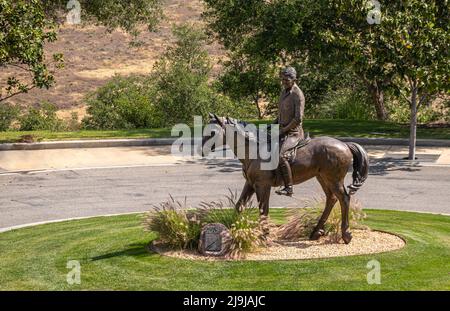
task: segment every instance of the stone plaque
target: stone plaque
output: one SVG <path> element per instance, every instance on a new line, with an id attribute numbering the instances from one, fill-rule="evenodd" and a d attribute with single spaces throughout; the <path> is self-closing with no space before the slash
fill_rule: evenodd
<path id="1" fill-rule="evenodd" d="M 222 224 L 218 223 L 211 223 L 213 224 L 208 224 L 203 227 L 200 238 L 199 249 L 200 253 L 207 256 L 223 256 L 228 250 L 230 238 L 229 230 Z"/>

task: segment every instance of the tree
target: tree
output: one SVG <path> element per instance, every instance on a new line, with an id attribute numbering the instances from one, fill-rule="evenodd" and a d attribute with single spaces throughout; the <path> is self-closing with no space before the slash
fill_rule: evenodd
<path id="1" fill-rule="evenodd" d="M 346 1 L 331 1 L 340 27 L 328 32 L 325 37 L 331 45 L 342 51 L 353 61 L 355 69 L 366 73 L 370 80 L 378 84 L 384 81 L 396 90 L 396 94 L 407 100 L 411 108 L 410 117 L 410 132 L 409 159 L 415 159 L 415 153 L 417 118 L 418 109 L 432 98 L 439 94 L 449 90 L 449 76 L 450 68 L 449 49 L 450 41 L 448 11 L 445 16 L 443 8 L 447 1 L 437 1 L 425 2 L 416 0 L 382 3 L 380 24 L 370 24 L 365 21 L 368 11 L 364 1 L 360 0 Z"/>
<path id="2" fill-rule="evenodd" d="M 333 12 L 331 27 L 328 27 L 319 33 L 320 41 L 324 43 L 329 49 L 333 50 L 334 56 L 349 64 L 354 72 L 360 77 L 365 84 L 370 95 L 376 111 L 378 120 L 388 120 L 388 115 L 385 107 L 384 98 L 385 91 L 390 87 L 395 73 L 392 66 L 385 66 L 386 64 L 382 62 L 376 62 L 371 55 L 371 46 L 377 42 L 377 30 L 383 26 L 379 26 L 381 13 L 378 1 L 358 0 L 347 1 L 341 0 L 325 1 L 327 8 Z"/>
<path id="3" fill-rule="evenodd" d="M 302 42 L 308 42 L 311 46 L 313 41 L 309 31 L 312 27 L 301 28 L 307 20 L 314 21 L 308 18 L 315 9 L 317 3 L 308 0 L 304 4 L 296 1 L 237 0 L 233 1 L 221 0 L 204 0 L 206 7 L 203 16 L 208 24 L 209 34 L 220 42 L 229 51 L 230 61 L 225 62 L 225 73 L 221 79 L 224 84 L 224 91 L 231 95 L 251 98 L 255 103 L 262 98 L 269 101 L 267 108 L 272 109 L 275 99 L 279 95 L 280 87 L 278 79 L 278 69 L 287 64 L 301 64 L 301 68 L 312 67 L 307 64 L 311 58 L 305 57 L 306 46 Z M 318 83 L 308 83 L 312 76 L 306 76 L 308 86 L 318 86 Z M 297 48 L 300 42 L 303 47 Z M 296 7 L 297 2 L 302 6 Z M 232 86 L 233 80 L 236 85 Z M 313 97 L 318 97 L 315 93 Z"/>
<path id="4" fill-rule="evenodd" d="M 56 40 L 56 33 L 53 24 L 46 19 L 42 6 L 39 0 L 19 0 L 14 2 L 3 0 L 0 1 L 0 67 L 14 67 L 26 73 L 30 79 L 20 79 L 16 76 L 9 76 L 2 90 L 0 88 L 0 102 L 20 93 L 28 91 L 36 87 L 43 88 L 49 88 L 54 82 L 54 77 L 46 62 L 44 54 L 44 43 Z M 62 63 L 62 54 L 53 55 L 54 64 L 59 67 Z"/>
<path id="5" fill-rule="evenodd" d="M 236 0 L 232 2 L 224 0 L 204 0 L 207 5 L 205 17 L 211 28 L 227 49 L 233 50 L 237 47 L 249 55 L 263 57 L 267 59 L 295 60 L 300 58 L 325 66 L 332 63 L 349 66 L 366 84 L 373 97 L 378 117 L 384 119 L 383 91 L 390 86 L 401 94 L 407 91 L 411 109 L 411 130 L 409 158 L 414 159 L 417 116 L 417 109 L 425 102 L 438 93 L 448 91 L 449 87 L 449 29 L 448 0 L 423 1 L 417 0 L 384 2 L 379 8 L 380 23 L 370 23 L 369 18 L 377 1 L 355 0 L 271 0 Z"/>
<path id="6" fill-rule="evenodd" d="M 154 64 L 153 77 L 157 91 L 157 109 L 161 115 L 159 119 L 164 122 L 161 126 L 172 125 L 179 122 L 188 123 L 192 122 L 193 115 L 199 115 L 206 116 L 209 110 L 211 93 L 208 83 L 209 74 L 211 70 L 211 63 L 207 52 L 204 46 L 206 38 L 205 34 L 199 29 L 189 25 L 174 26 L 173 32 L 176 39 L 174 45 L 169 47 L 159 61 Z"/>
<path id="7" fill-rule="evenodd" d="M 207 37 L 202 28 L 188 24 L 175 26 L 173 30 L 175 41 L 155 64 L 150 78 L 154 83 L 156 92 L 155 99 L 156 112 L 162 123 L 158 126 L 171 126 L 177 123 L 192 123 L 194 115 L 209 118 L 208 113 L 213 112 L 219 115 L 231 115 L 241 118 L 255 118 L 256 112 L 246 103 L 231 100 L 217 89 L 216 84 L 211 83 L 211 61 L 205 46 Z"/>
<path id="8" fill-rule="evenodd" d="M 379 119 L 387 120 L 387 114 L 384 105 L 384 89 L 389 83 L 389 79 L 381 80 L 374 79 L 372 73 L 380 70 L 376 65 L 357 61 L 348 56 L 352 47 L 340 45 L 339 50 L 329 39 L 330 34 L 340 30 L 342 24 L 339 20 L 341 16 L 337 15 L 331 1 L 323 0 L 297 0 L 275 1 L 253 0 L 249 1 L 239 0 L 231 2 L 224 0 L 204 0 L 208 6 L 204 15 L 212 30 L 227 49 L 233 50 L 238 47 L 248 54 L 250 59 L 256 57 L 283 63 L 290 62 L 302 63 L 309 68 L 321 69 L 325 71 L 329 68 L 338 66 L 345 72 L 347 67 L 352 67 L 367 87 Z M 358 26 L 350 19 L 346 19 L 344 23 L 350 23 L 350 27 Z M 354 40 L 353 34 L 349 33 L 344 39 Z M 368 25 L 364 15 L 363 26 Z M 342 31 L 338 36 L 343 36 Z M 326 71 L 321 75 L 327 75 Z"/>
<path id="9" fill-rule="evenodd" d="M 58 19 L 61 12 L 67 12 L 66 7 L 68 1 L 64 0 L 0 0 L 0 67 L 15 68 L 26 73 L 29 78 L 24 78 L 20 75 L 14 74 L 7 79 L 0 90 L 0 102 L 35 88 L 50 88 L 54 83 L 54 70 L 63 66 L 63 55 L 59 53 L 54 53 L 52 62 L 46 61 L 44 53 L 44 43 L 56 41 L 56 31 L 58 23 L 63 21 Z M 138 35 L 138 25 L 146 24 L 149 30 L 154 30 L 157 24 L 162 19 L 162 0 L 78 0 L 73 2 L 79 3 L 85 20 L 106 26 L 110 30 L 120 28 L 134 35 Z"/>
<path id="10" fill-rule="evenodd" d="M 258 114 L 258 118 L 262 119 L 263 115 L 261 105 L 262 100 L 267 99 L 271 100 L 279 95 L 280 84 L 277 78 L 277 67 L 263 59 L 257 58 L 249 58 L 239 53 L 230 53 L 228 60 L 224 62 L 225 72 L 219 77 L 219 89 L 234 100 L 250 100 L 256 107 Z"/>
<path id="11" fill-rule="evenodd" d="M 373 47 L 373 53 L 375 58 L 386 65 L 392 65 L 398 76 L 393 82 L 399 92 L 408 102 L 410 106 L 410 129 L 409 160 L 415 159 L 416 132 L 417 126 L 417 111 L 433 98 L 446 92 L 450 94 L 450 43 L 448 7 L 446 15 L 443 15 L 443 5 L 447 5 L 447 1 L 424 2 L 417 0 L 399 4 L 391 11 L 392 7 L 387 9 L 383 21 L 383 26 L 380 30 L 380 43 Z"/>
<path id="12" fill-rule="evenodd" d="M 87 20 L 107 27 L 109 31 L 119 28 L 134 35 L 139 34 L 138 25 L 146 25 L 149 31 L 154 30 L 163 16 L 162 11 L 162 0 L 76 0 L 80 5 L 83 20 Z M 67 12 L 67 8 L 68 0 L 41 0 L 47 16 L 56 22 L 63 22 L 59 18 L 61 12 Z"/>

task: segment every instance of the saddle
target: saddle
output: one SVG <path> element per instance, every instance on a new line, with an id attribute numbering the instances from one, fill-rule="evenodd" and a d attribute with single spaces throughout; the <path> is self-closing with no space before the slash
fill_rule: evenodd
<path id="1" fill-rule="evenodd" d="M 288 161 L 291 164 L 294 160 L 296 156 L 297 150 L 307 145 L 311 140 L 309 133 L 306 133 L 306 137 L 297 136 L 293 135 L 286 138 L 288 140 L 284 143 L 287 144 L 287 149 L 288 150 L 284 151 L 283 155 Z"/>

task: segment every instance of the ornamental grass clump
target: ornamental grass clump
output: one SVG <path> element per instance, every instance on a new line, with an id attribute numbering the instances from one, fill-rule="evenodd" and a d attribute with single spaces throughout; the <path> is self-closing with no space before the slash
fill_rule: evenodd
<path id="1" fill-rule="evenodd" d="M 293 241 L 301 239 L 309 236 L 313 231 L 319 219 L 322 211 L 318 208 L 304 207 L 306 208 L 296 210 L 292 212 L 288 222 L 280 226 L 277 233 L 277 237 L 282 240 Z"/>
<path id="2" fill-rule="evenodd" d="M 259 215 L 257 208 L 254 205 L 253 201 L 249 201 L 244 207 L 242 213 L 237 212 L 234 207 L 237 202 L 238 194 L 229 190 L 229 195 L 225 195 L 226 199 L 225 201 L 218 200 L 220 201 L 204 202 L 200 203 L 199 209 L 195 211 L 196 217 L 200 220 L 202 224 L 215 223 L 220 223 L 224 225 L 229 229 L 231 229 L 232 225 L 238 220 L 241 214 L 247 215 L 249 217 L 254 221 L 258 221 Z"/>
<path id="3" fill-rule="evenodd" d="M 339 201 L 334 208 L 333 208 L 325 225 L 325 234 L 331 242 L 338 243 L 341 237 L 341 210 Z M 361 223 L 366 218 L 366 214 L 363 211 L 361 202 L 354 198 L 352 198 L 350 203 L 349 222 L 350 228 L 355 229 L 367 229 L 369 228 Z"/>
<path id="4" fill-rule="evenodd" d="M 194 215 L 187 210 L 186 201 L 182 205 L 179 201 L 175 201 L 171 195 L 170 199 L 157 206 L 151 211 L 147 213 L 144 219 L 144 229 L 147 231 L 152 231 L 158 233 L 160 241 L 165 243 L 171 247 L 175 247 L 184 249 L 197 247 L 201 230 L 201 225 Z"/>
<path id="5" fill-rule="evenodd" d="M 250 252 L 265 244 L 265 240 L 263 232 L 260 225 L 259 213 L 258 208 L 254 205 L 253 201 L 249 201 L 244 207 L 241 213 L 237 212 L 235 208 L 229 208 L 236 205 L 238 197 L 237 193 L 230 192 L 226 197 L 226 201 L 202 202 L 200 207 L 196 212 L 197 217 L 203 225 L 209 223 L 220 223 L 226 226 L 230 231 L 231 239 L 229 249 L 227 253 L 227 257 L 234 258 L 239 258 L 244 257 L 246 253 Z"/>
<path id="6" fill-rule="evenodd" d="M 319 198 L 314 198 L 306 202 L 304 208 L 294 210 L 287 223 L 279 227 L 277 234 L 277 237 L 282 240 L 293 241 L 308 238 L 315 228 L 325 207 L 325 198 L 321 197 Z M 324 235 L 327 236 L 330 242 L 337 243 L 341 238 L 341 234 L 340 230 L 341 226 L 341 209 L 338 201 L 332 210 L 324 227 Z M 366 217 L 366 215 L 363 211 L 361 202 L 354 198 L 352 198 L 350 204 L 349 218 L 350 228 L 359 229 L 367 229 L 369 228 L 361 223 Z"/>
<path id="7" fill-rule="evenodd" d="M 265 245 L 264 235 L 259 225 L 259 221 L 253 220 L 251 216 L 247 214 L 243 213 L 238 216 L 236 221 L 232 224 L 230 229 L 231 241 L 228 256 L 232 258 L 239 258 L 244 257 L 246 253 L 256 250 L 257 248 Z"/>
<path id="8" fill-rule="evenodd" d="M 237 198 L 237 194 L 231 192 L 226 201 L 201 202 L 199 209 L 193 210 L 187 208 L 186 201 L 182 203 L 175 201 L 173 197 L 157 206 L 151 211 L 146 214 L 144 220 L 144 230 L 149 231 L 156 232 L 159 236 L 159 241 L 172 248 L 191 249 L 197 248 L 199 243 L 202 227 L 207 224 L 216 223 L 223 224 L 230 232 L 230 246 L 226 254 L 227 257 L 238 258 L 243 257 L 246 253 L 255 249 L 260 246 L 264 245 L 265 241 L 260 222 L 258 209 L 253 206 L 253 202 L 249 202 L 241 213 L 237 212 L 234 208 Z"/>

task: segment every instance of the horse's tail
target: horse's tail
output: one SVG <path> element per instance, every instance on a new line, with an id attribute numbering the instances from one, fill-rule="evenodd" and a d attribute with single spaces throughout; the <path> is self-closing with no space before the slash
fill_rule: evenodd
<path id="1" fill-rule="evenodd" d="M 358 189 L 362 187 L 368 175 L 369 165 L 369 161 L 368 156 L 366 152 L 359 144 L 351 142 L 346 143 L 352 153 L 353 157 L 353 175 L 352 173 L 353 180 L 352 184 L 348 186 L 349 192 L 350 195 L 354 194 Z"/>

